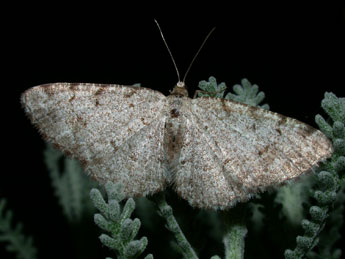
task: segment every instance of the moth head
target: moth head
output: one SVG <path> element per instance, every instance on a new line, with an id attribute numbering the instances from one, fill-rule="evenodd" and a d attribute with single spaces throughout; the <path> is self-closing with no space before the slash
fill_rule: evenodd
<path id="1" fill-rule="evenodd" d="M 188 96 L 188 91 L 187 91 L 185 83 L 182 81 L 178 81 L 178 82 L 175 86 L 171 92 L 171 95 L 184 96 Z"/>

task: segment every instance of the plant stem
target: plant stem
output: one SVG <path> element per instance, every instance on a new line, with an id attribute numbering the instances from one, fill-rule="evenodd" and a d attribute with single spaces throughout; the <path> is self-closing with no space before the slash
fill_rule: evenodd
<path id="1" fill-rule="evenodd" d="M 222 217 L 225 227 L 225 234 L 223 238 L 223 242 L 225 247 L 225 259 L 244 259 L 244 254 L 245 242 L 244 240 L 247 233 L 247 229 L 245 223 L 245 208 L 243 204 L 238 204 L 236 207 L 230 210 L 222 212 Z"/>
<path id="2" fill-rule="evenodd" d="M 156 195 L 155 194 L 154 200 L 156 203 L 158 207 L 160 216 L 161 216 L 166 219 L 167 224 L 166 226 L 174 235 L 178 245 L 184 258 L 193 258 L 197 259 L 198 257 L 190 244 L 183 233 L 178 223 L 173 214 L 173 211 L 170 205 L 166 202 L 165 195 L 163 192 Z"/>

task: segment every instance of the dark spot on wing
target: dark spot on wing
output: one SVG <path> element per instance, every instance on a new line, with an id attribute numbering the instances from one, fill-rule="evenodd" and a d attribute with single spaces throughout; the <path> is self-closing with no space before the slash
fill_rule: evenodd
<path id="1" fill-rule="evenodd" d="M 176 118 L 179 117 L 179 111 L 176 109 L 172 109 L 170 112 L 172 118 Z"/>
<path id="2" fill-rule="evenodd" d="M 77 116 L 77 121 L 85 127 L 87 126 L 87 122 L 82 118 L 83 117 Z"/>
<path id="3" fill-rule="evenodd" d="M 70 90 L 75 91 L 76 89 L 76 87 L 77 89 L 80 84 L 78 83 L 71 83 L 69 87 Z"/>
<path id="4" fill-rule="evenodd" d="M 52 143 L 52 144 L 54 148 L 59 150 L 63 152 L 66 156 L 73 157 L 73 153 L 68 150 L 67 150 L 62 146 L 56 143 Z"/>
<path id="5" fill-rule="evenodd" d="M 134 106 L 133 102 L 132 104 L 131 102 L 129 105 L 130 108 L 133 108 Z"/>
<path id="6" fill-rule="evenodd" d="M 253 106 L 248 106 L 248 110 L 247 110 L 251 117 L 255 119 L 256 120 L 258 120 L 257 112 L 257 108 Z"/>
<path id="7" fill-rule="evenodd" d="M 133 161 L 137 161 L 139 159 L 133 154 L 132 154 L 128 157 Z"/>
<path id="8" fill-rule="evenodd" d="M 111 140 L 110 143 L 114 150 L 115 153 L 119 148 L 118 147 L 118 145 L 117 147 L 114 140 Z"/>
<path id="9" fill-rule="evenodd" d="M 150 124 L 146 122 L 144 118 L 141 118 L 142 123 L 146 126 Z"/>
<path id="10" fill-rule="evenodd" d="M 287 117 L 283 116 L 284 115 L 277 114 L 280 118 L 280 120 L 278 122 L 279 127 L 280 125 L 284 125 L 287 121 Z"/>
<path id="11" fill-rule="evenodd" d="M 46 95 L 50 97 L 51 96 L 54 94 L 54 90 L 50 87 L 52 85 L 46 85 L 42 87 L 43 90 Z"/>
<path id="12" fill-rule="evenodd" d="M 229 158 L 228 158 L 223 162 L 224 166 L 232 160 Z"/>
<path id="13" fill-rule="evenodd" d="M 75 99 L 75 95 L 73 95 L 69 100 L 69 102 L 71 102 Z"/>
<path id="14" fill-rule="evenodd" d="M 124 95 L 125 98 L 129 98 L 137 92 L 137 90 L 132 90 L 132 91 Z"/>
<path id="15" fill-rule="evenodd" d="M 264 148 L 258 151 L 258 155 L 261 156 L 265 153 L 266 153 L 269 147 L 267 144 Z"/>
<path id="16" fill-rule="evenodd" d="M 227 101 L 224 99 L 220 99 L 222 104 L 223 109 L 228 115 L 229 117 L 232 111 L 228 105 L 227 106 Z"/>
<path id="17" fill-rule="evenodd" d="M 100 95 L 104 92 L 105 88 L 106 87 L 99 87 L 97 91 L 96 91 L 94 95 L 96 95 L 94 96 Z"/>
<path id="18" fill-rule="evenodd" d="M 278 128 L 275 129 L 278 134 L 281 135 L 282 135 L 282 133 L 280 129 Z"/>

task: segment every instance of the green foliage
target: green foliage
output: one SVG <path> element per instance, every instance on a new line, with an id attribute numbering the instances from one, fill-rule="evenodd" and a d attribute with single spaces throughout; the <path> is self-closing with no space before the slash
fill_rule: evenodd
<path id="1" fill-rule="evenodd" d="M 31 237 L 27 237 L 23 234 L 22 229 L 23 227 L 21 223 L 17 223 L 14 228 L 12 225 L 12 221 L 13 213 L 9 210 L 5 211 L 6 200 L 1 198 L 0 203 L 0 242 L 5 242 L 9 243 L 6 246 L 7 251 L 16 253 L 18 259 L 36 259 L 36 249 L 33 245 L 33 241 Z"/>
<path id="2" fill-rule="evenodd" d="M 309 192 L 312 182 L 309 176 L 300 178 L 298 182 L 293 182 L 287 185 L 278 188 L 275 200 L 275 202 L 281 204 L 282 208 L 281 212 L 284 217 L 293 225 L 298 225 L 303 218 L 304 214 L 303 204 L 308 200 Z"/>
<path id="3" fill-rule="evenodd" d="M 88 195 L 90 189 L 96 185 L 83 171 L 78 161 L 64 157 L 62 153 L 54 149 L 51 145 L 48 144 L 44 153 L 45 162 L 49 172 L 54 190 L 65 215 L 69 221 L 74 222 L 80 221 L 83 215 L 91 215 L 94 211 L 94 209 Z"/>
<path id="4" fill-rule="evenodd" d="M 244 258 L 245 242 L 244 241 L 248 231 L 246 225 L 245 219 L 246 209 L 246 204 L 239 204 L 230 210 L 223 212 L 222 215 L 223 220 L 225 229 L 223 239 L 225 250 L 225 259 L 230 259 L 235 258 L 237 259 Z"/>
<path id="5" fill-rule="evenodd" d="M 249 205 L 251 213 L 251 215 L 250 219 L 254 229 L 257 232 L 261 230 L 263 228 L 264 224 L 263 219 L 264 221 L 265 216 L 262 210 L 264 207 L 262 204 L 258 203 L 251 202 L 247 205 Z"/>
<path id="6" fill-rule="evenodd" d="M 197 91 L 198 97 L 207 96 L 212 97 L 223 98 L 234 101 L 239 102 L 253 106 L 260 107 L 264 109 L 269 110 L 269 104 L 259 105 L 263 100 L 265 96 L 264 92 L 258 92 L 259 89 L 257 85 L 253 85 L 246 79 L 242 79 L 241 82 L 242 85 L 237 84 L 233 86 L 233 90 L 235 94 L 231 93 L 227 93 L 225 97 L 224 96 L 225 92 L 227 88 L 224 82 L 218 84 L 215 78 L 211 76 L 208 81 L 200 81 L 198 87 L 203 91 Z"/>
<path id="7" fill-rule="evenodd" d="M 202 80 L 204 81 L 200 81 L 198 87 L 204 91 L 197 91 L 198 97 L 207 96 L 207 97 L 211 97 L 224 98 L 224 95 L 225 91 L 227 88 L 224 82 L 223 82 L 218 85 L 216 80 L 215 78 L 211 76 L 208 81 Z"/>
<path id="8" fill-rule="evenodd" d="M 340 258 L 341 254 L 340 250 L 333 247 L 337 240 L 340 238 L 339 229 L 342 222 L 342 214 L 344 210 L 343 204 L 345 200 L 344 185 L 344 178 L 339 178 L 343 174 L 345 169 L 345 113 L 345 104 L 344 99 L 338 98 L 333 93 L 325 93 L 325 97 L 321 103 L 324 110 L 332 120 L 333 123 L 326 121 L 321 115 L 317 115 L 315 119 L 320 128 L 332 141 L 334 149 L 333 155 L 327 162 L 323 163 L 319 169 L 315 171 L 315 182 L 312 193 L 316 204 L 309 208 L 310 219 L 304 219 L 302 222 L 302 228 L 305 230 L 303 236 L 299 236 L 295 239 L 297 244 L 295 250 L 285 250 L 285 258 L 302 258 L 306 256 L 310 258 Z M 329 221 L 333 223 L 329 229 L 321 234 L 321 231 L 325 228 L 328 216 Z M 311 251 L 320 242 L 318 250 Z M 335 204 L 338 204 L 337 209 L 332 210 Z"/>
<path id="9" fill-rule="evenodd" d="M 341 249 L 334 247 L 336 243 L 341 237 L 340 230 L 344 222 L 344 209 L 345 197 L 344 193 L 345 189 L 344 181 L 339 182 L 341 185 L 339 190 L 331 212 L 329 214 L 327 221 L 327 227 L 326 231 L 322 231 L 320 237 L 320 242 L 318 246 L 318 253 L 312 252 L 309 253 L 309 258 L 318 259 L 328 258 L 331 259 L 336 259 L 341 257 Z"/>
<path id="10" fill-rule="evenodd" d="M 334 122 L 340 121 L 344 126 L 345 121 L 345 99 L 343 98 L 338 98 L 335 94 L 326 92 L 324 98 L 321 103 L 321 105 L 324 110 L 327 114 L 332 120 Z"/>
<path id="11" fill-rule="evenodd" d="M 143 253 L 148 243 L 147 237 L 143 237 L 139 240 L 134 240 L 140 228 L 141 224 L 140 220 L 136 217 L 133 221 L 130 217 L 135 208 L 135 203 L 132 198 L 128 199 L 122 209 L 120 203 L 125 198 L 120 184 L 115 184 L 108 182 L 105 186 L 107 197 L 107 203 L 104 199 L 101 193 L 98 189 L 92 189 L 90 193 L 90 197 L 94 205 L 100 212 L 100 214 L 94 214 L 94 220 L 97 226 L 103 230 L 110 233 L 110 235 L 106 234 L 101 234 L 99 238 L 102 244 L 115 251 L 119 259 L 132 258 L 136 258 Z M 147 259 L 154 257 L 150 254 L 145 257 Z"/>
<path id="12" fill-rule="evenodd" d="M 225 97 L 225 99 L 227 99 L 239 102 L 253 106 L 255 106 L 260 107 L 264 109 L 269 110 L 269 104 L 259 105 L 263 100 L 265 96 L 264 92 L 258 92 L 259 89 L 257 85 L 253 85 L 246 79 L 242 79 L 241 81 L 241 85 L 237 84 L 233 86 L 233 90 L 236 94 L 228 93 Z"/>
<path id="13" fill-rule="evenodd" d="M 157 204 L 158 210 L 159 215 L 165 219 L 167 224 L 166 223 L 166 228 L 171 232 L 172 232 L 174 236 L 177 243 L 175 246 L 176 250 L 184 257 L 182 258 L 198 258 L 194 250 L 186 238 L 181 229 L 175 217 L 174 218 L 172 207 L 166 202 L 165 195 L 164 193 L 160 193 L 154 196 L 154 200 Z"/>

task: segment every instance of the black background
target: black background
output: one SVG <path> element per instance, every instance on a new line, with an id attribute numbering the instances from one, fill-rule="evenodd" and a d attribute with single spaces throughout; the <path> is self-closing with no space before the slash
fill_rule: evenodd
<path id="1" fill-rule="evenodd" d="M 66 256 L 66 251 L 72 246 L 68 241 L 65 224 L 50 185 L 50 180 L 42 160 L 43 141 L 25 116 L 19 102 L 21 92 L 35 85 L 56 82 L 85 82 L 127 84 L 141 83 L 143 87 L 155 89 L 167 95 L 177 81 L 175 70 L 153 19 L 158 20 L 181 74 L 183 74 L 207 33 L 215 26 L 216 28 L 193 65 L 186 82 L 192 96 L 199 82 L 213 76 L 220 82 L 225 82 L 230 89 L 244 77 L 258 85 L 266 95 L 265 103 L 269 103 L 271 110 L 300 120 L 315 126 L 314 115 L 322 112 L 320 104 L 325 91 L 334 93 L 338 96 L 344 96 L 345 78 L 345 39 L 345 10 L 343 4 L 328 1 L 318 5 L 314 3 L 309 5 L 291 4 L 224 6 L 198 4 L 189 10 L 175 2 L 173 5 L 145 7 L 133 6 L 138 12 L 126 7 L 108 6 L 22 6 L 7 9 L 9 15 L 2 18 L 2 82 L 1 103 L 3 151 L 2 156 L 3 164 L 0 181 L 0 197 L 8 197 L 8 206 L 15 211 L 15 219 L 24 222 L 25 232 L 34 235 L 40 258 L 74 258 L 72 253 Z M 54 249 L 64 243 L 64 248 Z"/>

